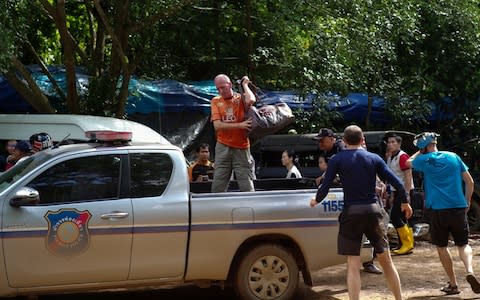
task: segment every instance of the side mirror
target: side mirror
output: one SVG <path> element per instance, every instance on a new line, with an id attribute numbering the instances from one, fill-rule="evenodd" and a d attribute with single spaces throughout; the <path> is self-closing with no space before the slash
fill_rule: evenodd
<path id="1" fill-rule="evenodd" d="M 9 202 L 11 206 L 17 207 L 24 206 L 32 206 L 37 205 L 40 201 L 39 195 L 38 191 L 32 188 L 28 187 L 23 187 L 15 193 L 15 195 L 11 198 Z"/>

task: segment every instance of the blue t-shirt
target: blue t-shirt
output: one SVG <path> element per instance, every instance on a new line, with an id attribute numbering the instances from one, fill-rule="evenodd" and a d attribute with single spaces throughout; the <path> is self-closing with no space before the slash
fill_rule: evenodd
<path id="1" fill-rule="evenodd" d="M 468 207 L 463 190 L 463 180 L 462 173 L 467 171 L 468 167 L 464 164 L 460 157 L 454 153 L 446 151 L 437 151 L 419 155 L 412 161 L 412 165 L 415 170 L 424 173 L 424 185 L 426 201 L 426 207 L 433 209 L 464 208 Z"/>
<path id="2" fill-rule="evenodd" d="M 339 174 L 340 180 L 342 184 L 344 193 L 344 206 L 359 204 L 375 203 L 377 201 L 375 188 L 376 186 L 376 176 L 378 175 L 380 179 L 385 180 L 392 184 L 398 192 L 398 201 L 405 203 L 407 202 L 405 190 L 400 180 L 387 166 L 381 157 L 376 154 L 367 151 L 363 149 L 347 149 L 338 153 L 329 161 L 324 180 L 317 193 L 316 200 L 319 202 L 324 199 L 336 174 Z"/>

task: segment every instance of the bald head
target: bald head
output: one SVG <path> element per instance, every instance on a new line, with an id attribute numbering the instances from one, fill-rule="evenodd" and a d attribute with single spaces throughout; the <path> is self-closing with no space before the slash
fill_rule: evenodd
<path id="1" fill-rule="evenodd" d="M 220 83 L 226 82 L 227 83 L 231 83 L 231 81 L 229 77 L 227 75 L 223 74 L 220 74 L 215 77 L 214 81 L 215 85 L 217 82 Z"/>
<path id="2" fill-rule="evenodd" d="M 225 99 L 229 99 L 233 97 L 233 93 L 231 80 L 228 76 L 223 74 L 220 74 L 215 77 L 214 82 L 215 85 L 220 95 L 221 96 Z"/>
<path id="3" fill-rule="evenodd" d="M 343 138 L 346 144 L 353 146 L 361 145 L 361 144 L 363 140 L 363 132 L 361 128 L 359 126 L 355 125 L 351 125 L 345 128 Z"/>

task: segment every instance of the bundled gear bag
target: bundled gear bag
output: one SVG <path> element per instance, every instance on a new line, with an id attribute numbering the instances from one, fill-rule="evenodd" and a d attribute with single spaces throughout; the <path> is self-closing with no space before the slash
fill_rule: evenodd
<path id="1" fill-rule="evenodd" d="M 259 90 L 251 81 L 249 84 L 256 98 L 256 103 L 248 107 L 245 103 L 245 119 L 252 118 L 252 128 L 249 132 L 249 137 L 255 139 L 259 139 L 267 135 L 275 133 L 294 122 L 295 118 L 289 106 L 283 102 L 268 105 L 261 102 L 257 94 Z M 244 96 L 244 92 L 241 80 L 237 81 L 239 90 L 242 96 L 242 100 L 245 101 Z"/>

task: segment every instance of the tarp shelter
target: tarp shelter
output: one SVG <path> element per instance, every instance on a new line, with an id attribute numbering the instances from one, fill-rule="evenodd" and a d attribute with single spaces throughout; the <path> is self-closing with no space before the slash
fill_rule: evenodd
<path id="1" fill-rule="evenodd" d="M 130 95 L 127 100 L 126 109 L 129 119 L 148 125 L 168 139 L 171 143 L 180 147 L 185 150 L 188 157 L 198 143 L 205 142 L 213 143 L 214 139 L 213 127 L 209 121 L 210 111 L 210 100 L 218 93 L 212 81 L 205 81 L 185 83 L 172 80 L 163 80 L 155 81 L 143 80 L 133 77 L 130 81 L 129 87 Z M 358 93 L 351 93 L 344 97 L 333 94 L 325 94 L 329 102 L 328 107 L 341 113 L 345 123 L 363 123 L 367 114 L 368 98 L 366 94 Z M 16 91 L 5 78 L 0 77 L 0 113 L 34 113 L 35 111 Z M 285 102 L 294 110 L 301 109 L 308 111 L 312 110 L 312 97 L 300 98 L 294 91 L 268 91 L 259 94 L 262 102 L 266 104 Z M 29 69 L 33 77 L 41 89 L 59 112 L 66 113 L 65 107 L 60 101 L 50 81 L 38 66 L 30 66 Z M 373 98 L 372 114 L 370 120 L 372 124 L 388 125 L 389 120 L 385 113 L 384 102 L 382 98 Z M 79 95 L 85 94 L 88 89 L 89 76 L 79 67 L 76 72 L 77 78 L 77 87 Z M 66 89 L 65 68 L 57 66 L 50 66 L 49 70 L 62 89 Z M 432 121 L 438 114 L 434 112 L 431 117 Z"/>

